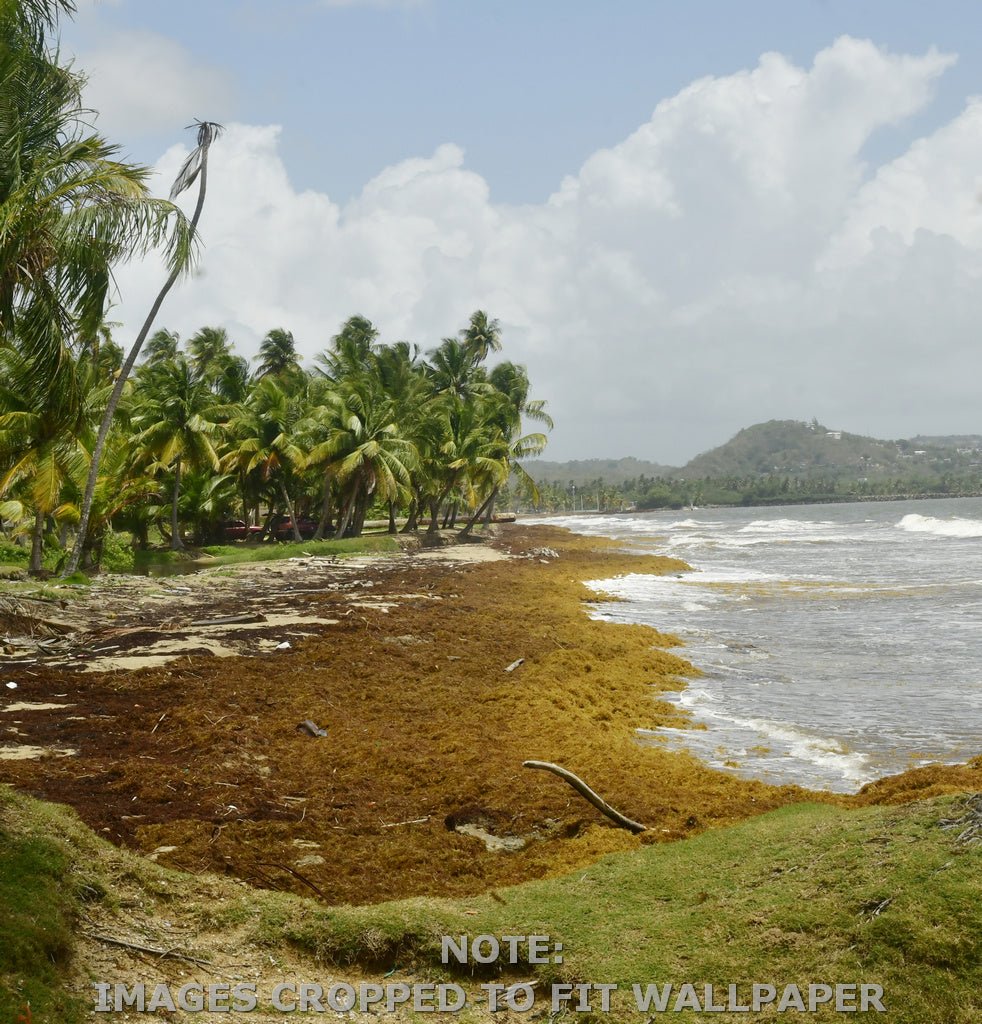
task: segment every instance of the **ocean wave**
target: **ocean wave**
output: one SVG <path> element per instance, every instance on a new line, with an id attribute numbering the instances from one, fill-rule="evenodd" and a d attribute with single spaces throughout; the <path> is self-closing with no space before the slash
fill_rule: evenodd
<path id="1" fill-rule="evenodd" d="M 958 538 L 975 538 L 982 537 L 982 521 L 954 517 L 950 519 L 944 519 L 912 513 L 904 516 L 896 525 L 898 529 L 912 533 L 924 533 L 941 537 Z"/>
<path id="2" fill-rule="evenodd" d="M 780 519 L 772 520 L 755 520 L 745 526 L 740 528 L 739 533 L 762 534 L 771 534 L 784 533 L 801 534 L 811 532 L 827 530 L 835 524 L 828 521 L 820 521 Z"/>

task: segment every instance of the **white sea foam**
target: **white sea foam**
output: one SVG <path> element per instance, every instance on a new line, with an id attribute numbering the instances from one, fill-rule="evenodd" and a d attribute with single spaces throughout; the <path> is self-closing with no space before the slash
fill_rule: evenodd
<path id="1" fill-rule="evenodd" d="M 791 725 L 760 718 L 746 718 L 726 713 L 720 709 L 717 698 L 704 691 L 683 691 L 677 701 L 710 727 L 707 731 L 666 727 L 645 733 L 664 738 L 710 760 L 717 767 L 723 767 L 726 761 L 740 758 L 744 771 L 787 774 L 787 760 L 812 767 L 813 784 L 822 782 L 839 791 L 860 787 L 876 777 L 867 755 L 846 749 L 837 739 L 807 733 Z M 746 753 L 756 747 L 760 751 L 752 754 Z M 714 752 L 724 752 L 722 758 Z"/>
<path id="2" fill-rule="evenodd" d="M 914 513 L 906 515 L 896 524 L 897 528 L 906 532 L 915 533 L 925 533 L 941 537 L 960 538 L 977 538 L 982 537 L 982 521 L 953 517 L 949 519 L 941 519 Z"/>
<path id="3" fill-rule="evenodd" d="M 835 525 L 828 521 L 795 520 L 779 518 L 772 520 L 755 520 L 739 529 L 739 533 L 764 533 L 768 534 L 783 533 L 799 534 L 820 531 L 826 531 Z"/>

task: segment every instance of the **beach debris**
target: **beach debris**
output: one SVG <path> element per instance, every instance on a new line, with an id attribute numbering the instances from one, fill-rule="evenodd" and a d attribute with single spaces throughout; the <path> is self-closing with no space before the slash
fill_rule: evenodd
<path id="1" fill-rule="evenodd" d="M 174 949 L 163 949 L 109 935 L 89 931 L 84 933 L 90 938 L 102 943 L 153 955 L 163 958 L 171 958 L 191 963 L 198 966 L 211 967 L 211 961 L 201 959 Z"/>
<path id="2" fill-rule="evenodd" d="M 519 658 L 506 667 L 503 671 L 510 673 L 514 671 L 522 665 L 524 664 L 525 660 L 524 658 Z"/>
<path id="3" fill-rule="evenodd" d="M 275 650 L 284 650 L 292 648 L 292 644 L 288 641 L 283 641 L 275 646 Z"/>
<path id="4" fill-rule="evenodd" d="M 15 681 L 9 681 L 5 683 L 6 688 L 11 689 L 16 689 L 18 685 Z"/>
<path id="5" fill-rule="evenodd" d="M 536 558 L 547 561 L 557 559 L 560 557 L 556 550 L 546 547 L 537 547 L 528 550 L 524 556 L 528 558 Z"/>
<path id="6" fill-rule="evenodd" d="M 955 841 L 960 845 L 973 845 L 977 843 L 982 843 L 982 793 L 976 793 L 966 799 L 962 806 L 967 812 L 957 818 L 947 818 L 939 820 L 939 826 L 946 831 L 961 829 Z"/>
<path id="7" fill-rule="evenodd" d="M 519 836 L 498 836 L 491 833 L 476 824 L 470 823 L 458 824 L 454 829 L 457 833 L 478 839 L 483 842 L 488 852 L 516 852 L 524 849 L 527 844 L 527 840 Z"/>
<path id="8" fill-rule="evenodd" d="M 388 644 L 396 644 L 406 646 L 414 646 L 429 642 L 417 636 L 410 634 L 388 637 L 383 637 L 382 642 Z"/>
<path id="9" fill-rule="evenodd" d="M 430 815 L 419 818 L 390 823 L 381 823 L 380 827 L 386 829 L 416 824 L 427 823 L 430 819 Z"/>
<path id="10" fill-rule="evenodd" d="M 326 730 L 318 726 L 312 720 L 308 719 L 299 723 L 296 727 L 296 732 L 306 732 L 312 737 L 326 737 L 328 734 Z"/>
<path id="11" fill-rule="evenodd" d="M 263 867 L 270 867 L 287 872 L 303 884 L 308 887 L 324 900 L 329 899 L 318 886 L 294 869 L 286 865 L 283 865 L 276 862 L 261 862 L 258 864 Z"/>
<path id="12" fill-rule="evenodd" d="M 878 916 L 891 905 L 893 901 L 893 897 L 888 897 L 884 899 L 875 899 L 865 902 L 860 909 L 862 914 L 866 916 L 867 920 L 872 920 Z"/>
<path id="13" fill-rule="evenodd" d="M 647 827 L 640 823 L 629 818 L 617 811 L 577 776 L 571 772 L 553 763 L 533 760 L 523 761 L 523 767 L 547 771 L 558 776 L 566 782 L 598 810 L 621 827 L 637 834 L 647 831 Z"/>

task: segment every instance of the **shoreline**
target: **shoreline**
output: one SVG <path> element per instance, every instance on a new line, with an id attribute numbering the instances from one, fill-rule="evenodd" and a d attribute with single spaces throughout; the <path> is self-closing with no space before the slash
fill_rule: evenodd
<path id="1" fill-rule="evenodd" d="M 506 528 L 492 544 L 339 564 L 238 566 L 226 585 L 262 584 L 264 599 L 290 600 L 294 614 L 333 620 L 303 627 L 294 648 L 224 659 L 200 653 L 142 671 L 39 670 L 12 694 L 0 690 L 0 728 L 13 723 L 23 742 L 90 731 L 77 756 L 0 764 L 0 780 L 43 799 L 41 804 L 0 784 L 0 907 L 57 965 L 32 982 L 38 1024 L 93 1019 L 92 979 L 180 987 L 190 975 L 203 984 L 245 977 L 267 993 L 282 980 L 405 982 L 445 978 L 437 935 L 547 933 L 566 944 L 566 977 L 622 984 L 683 979 L 730 983 L 739 979 L 858 978 L 883 984 L 905 1024 L 946 1024 L 961 1017 L 934 1014 L 934 977 L 943 975 L 950 1006 L 968 1006 L 973 981 L 935 958 L 940 921 L 950 950 L 979 937 L 970 911 L 978 878 L 963 836 L 980 827 L 978 799 L 940 795 L 982 790 L 982 761 L 937 772 L 921 769 L 875 783 L 857 799 L 737 780 L 684 755 L 640 746 L 633 728 L 676 713 L 657 694 L 685 684 L 686 663 L 669 650 L 676 639 L 651 629 L 590 619 L 582 606 L 597 599 L 580 581 L 626 571 L 671 571 L 679 564 L 548 526 Z M 519 767 L 525 755 L 554 760 L 577 772 L 616 807 L 650 827 L 638 837 L 614 826 L 557 780 Z M 22 884 L 9 874 L 3 851 L 40 859 Z M 21 885 L 52 912 L 40 928 L 33 914 L 19 915 Z M 470 1020 L 494 1021 L 469 973 Z M 12 702 L 41 703 L 46 695 L 73 708 L 5 712 Z M 194 600 L 223 601 L 212 571 Z M 487 837 L 525 839 L 525 849 L 488 849 Z M 327 731 L 324 737 L 297 733 L 298 720 L 310 717 Z M 557 976 L 524 964 L 521 971 L 547 988 Z M 636 1020 L 630 1005 L 615 1003 L 610 1020 Z M 174 958 L 144 955 L 126 942 L 175 952 Z M 257 1024 L 282 1018 L 260 1006 Z"/>
<path id="2" fill-rule="evenodd" d="M 670 650 L 676 639 L 648 629 L 593 621 L 583 613 L 582 602 L 595 598 L 580 581 L 628 571 L 668 571 L 681 566 L 672 560 L 625 554 L 557 530 L 505 527 L 491 546 L 501 560 L 471 563 L 483 544 L 367 559 L 273 562 L 178 577 L 128 581 L 118 589 L 116 619 L 92 646 L 103 660 L 83 671 L 64 663 L 26 665 L 15 694 L 25 710 L 0 714 L 0 726 L 17 729 L 16 743 L 79 752 L 59 757 L 0 762 L 0 778 L 33 795 L 70 804 L 96 832 L 174 867 L 229 872 L 253 884 L 309 894 L 311 882 L 332 902 L 369 902 L 411 895 L 459 895 L 565 872 L 611 851 L 688 835 L 817 794 L 722 776 L 692 758 L 639 746 L 634 728 L 685 719 L 652 695 L 675 686 L 692 667 Z M 581 775 L 615 806 L 651 826 L 641 840 L 612 825 L 558 782 L 521 769 L 523 759 L 552 760 Z M 191 621 L 218 617 L 247 598 L 268 608 L 267 621 L 181 630 L 175 610 Z M 506 855 L 486 849 L 482 840 L 446 827 L 450 819 L 498 837 L 520 840 L 525 848 Z M 186 645 L 138 672 L 123 658 L 152 656 L 162 643 Z M 300 735 L 296 726 L 309 718 L 328 733 L 323 739 Z M 246 647 L 250 657 L 221 656 L 218 645 Z M 152 629 L 133 616 L 171 617 Z M 307 881 L 265 866 L 269 862 L 291 867 Z M 537 549 L 559 547 L 559 559 L 539 558 Z M 135 594 L 155 597 L 145 612 L 137 608 Z M 268 622 L 287 607 L 294 621 Z M 521 657 L 525 663 L 510 675 L 503 669 Z M 208 631 L 235 631 L 235 642 Z M 55 709 L 30 708 L 48 702 L 69 706 Z"/>
<path id="3" fill-rule="evenodd" d="M 688 723 L 685 713 L 656 697 L 699 673 L 676 653 L 678 639 L 646 627 L 594 620 L 582 608 L 598 598 L 582 582 L 629 572 L 669 572 L 685 565 L 672 559 L 621 552 L 617 544 L 535 524 L 504 527 L 493 542 L 347 560 L 303 559 L 206 570 L 194 577 L 134 578 L 94 596 L 104 617 L 116 593 L 115 617 L 87 646 L 92 656 L 20 666 L 17 691 L 3 693 L 0 724 L 14 743 L 66 754 L 0 762 L 0 779 L 32 795 L 70 804 L 96 832 L 172 867 L 230 873 L 257 886 L 308 894 L 313 888 L 329 902 L 370 902 L 415 895 L 463 895 L 569 871 L 609 852 L 683 838 L 793 803 L 815 801 L 846 806 L 963 790 L 975 769 L 932 766 L 869 785 L 856 797 L 778 786 L 715 771 L 691 755 L 639 744 L 635 729 Z M 620 810 L 650 827 L 639 838 L 619 829 L 553 779 L 521 769 L 528 758 L 558 763 L 579 775 Z M 263 620 L 194 625 L 229 616 L 229 608 Z M 308 719 L 327 736 L 297 732 Z"/>

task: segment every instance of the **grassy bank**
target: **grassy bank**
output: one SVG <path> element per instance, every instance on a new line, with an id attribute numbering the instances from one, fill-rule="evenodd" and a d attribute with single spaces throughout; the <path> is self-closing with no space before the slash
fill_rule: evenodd
<path id="1" fill-rule="evenodd" d="M 71 990 L 87 999 L 99 950 L 70 926 L 83 912 L 100 934 L 133 934 L 135 905 L 147 922 L 166 919 L 180 950 L 205 960 L 217 959 L 224 940 L 235 960 L 267 964 L 259 990 L 282 979 L 284 957 L 297 977 L 325 979 L 331 974 L 379 979 L 390 971 L 411 982 L 454 977 L 470 989 L 472 1002 L 480 993 L 464 968 L 452 975 L 439 963 L 439 935 L 544 934 L 564 944 L 564 964 L 544 967 L 517 966 L 509 977 L 539 980 L 541 992 L 558 980 L 617 983 L 610 1019 L 640 1019 L 630 994 L 633 984 L 774 984 L 869 983 L 884 987 L 885 1020 L 899 1024 L 969 1024 L 982 1012 L 982 918 L 978 900 L 980 846 L 958 841 L 963 828 L 944 826 L 972 812 L 963 797 L 942 797 L 894 808 L 875 807 L 852 811 L 828 805 L 800 804 L 681 842 L 612 855 L 562 878 L 497 889 L 490 895 L 462 900 L 419 899 L 359 908 L 326 908 L 311 901 L 171 872 L 98 840 L 70 811 L 4 792 L 0 804 L 4 846 L 1 898 L 5 942 L 0 958 L 0 1021 L 30 1000 L 36 1024 L 81 1020 Z M 173 982 L 177 968 L 151 956 L 131 960 L 118 950 L 113 953 L 121 977 Z M 747 1013 L 718 1013 L 713 1019 L 747 1021 Z M 193 977 L 207 983 L 214 973 L 200 967 Z"/>

